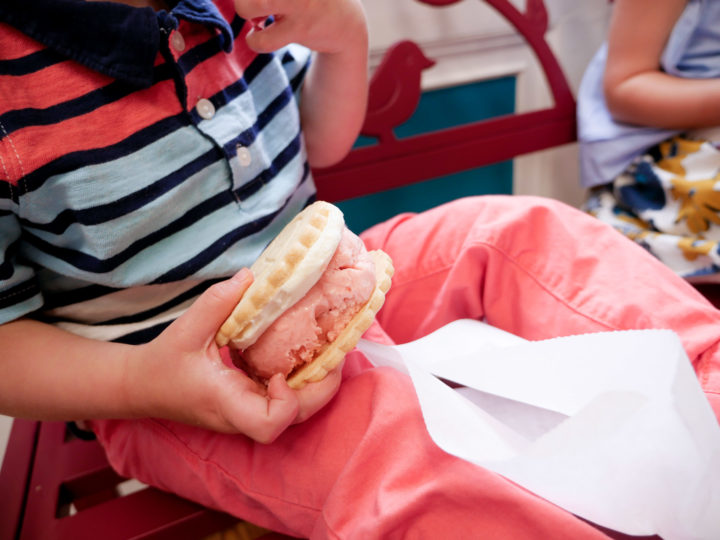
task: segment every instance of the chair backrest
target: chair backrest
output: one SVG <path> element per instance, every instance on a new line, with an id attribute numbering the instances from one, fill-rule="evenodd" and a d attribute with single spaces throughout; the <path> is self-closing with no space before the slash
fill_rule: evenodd
<path id="1" fill-rule="evenodd" d="M 353 149 L 343 161 L 332 167 L 313 171 L 320 198 L 333 202 L 378 192 L 501 161 L 532 152 L 572 142 L 576 140 L 576 122 L 575 101 L 564 73 L 545 38 L 548 25 L 547 11 L 542 0 L 527 0 L 525 11 L 521 12 L 508 0 L 484 0 L 506 19 L 523 37 L 534 53 L 545 75 L 555 105 L 545 109 L 493 118 L 401 139 L 395 137 L 390 130 L 399 124 L 403 115 L 395 115 L 393 111 L 406 105 L 402 100 L 412 101 L 420 92 L 420 80 L 412 69 L 399 69 L 403 65 L 417 65 L 417 52 L 423 50 L 416 44 L 405 40 L 390 48 L 372 77 L 367 119 L 360 133 L 378 138 L 378 144 Z M 416 0 L 421 3 L 439 7 L 455 4 L 462 0 Z M 387 119 L 385 127 L 381 125 L 383 116 Z"/>

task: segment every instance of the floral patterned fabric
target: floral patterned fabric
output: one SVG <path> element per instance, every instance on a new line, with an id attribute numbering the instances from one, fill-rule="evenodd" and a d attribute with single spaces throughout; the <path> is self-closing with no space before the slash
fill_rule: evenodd
<path id="1" fill-rule="evenodd" d="M 592 189 L 584 209 L 601 220 L 608 223 L 632 240 L 644 247 L 676 272 L 690 281 L 701 282 L 707 281 L 720 282 L 720 152 L 716 145 L 706 140 L 693 139 L 683 136 L 676 136 L 655 146 L 638 158 L 611 184 Z"/>

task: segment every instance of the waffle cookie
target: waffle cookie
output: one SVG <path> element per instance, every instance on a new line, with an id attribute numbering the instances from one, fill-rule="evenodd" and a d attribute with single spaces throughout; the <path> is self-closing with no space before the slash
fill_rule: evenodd
<path id="1" fill-rule="evenodd" d="M 389 256 L 380 250 L 367 253 L 359 238 L 346 229 L 341 211 L 332 204 L 320 201 L 309 206 L 294 218 L 269 245 L 251 268 L 256 279 L 215 336 L 218 346 L 230 345 L 237 362 L 256 380 L 263 382 L 275 373 L 284 373 L 291 388 L 301 388 L 307 383 L 321 380 L 341 362 L 371 324 L 382 305 L 391 283 L 393 266 Z"/>
<path id="2" fill-rule="evenodd" d="M 332 204 L 322 201 L 317 201 L 307 207 L 294 218 L 267 247 L 251 267 L 254 280 L 234 310 L 220 328 L 216 336 L 216 343 L 222 347 L 232 342 L 232 346 L 241 350 L 253 344 L 278 316 L 304 296 L 317 280 L 328 264 L 339 244 L 344 227 L 344 219 L 341 211 Z"/>

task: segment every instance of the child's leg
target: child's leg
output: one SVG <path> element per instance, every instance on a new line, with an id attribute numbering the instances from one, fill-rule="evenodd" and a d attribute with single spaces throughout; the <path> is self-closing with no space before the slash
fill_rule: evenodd
<path id="1" fill-rule="evenodd" d="M 379 540 L 413 538 L 489 538 L 587 540 L 607 538 L 594 527 L 499 476 L 443 452 L 429 439 L 410 380 L 392 369 L 367 369 L 344 381 L 342 390 L 327 407 L 307 422 L 290 428 L 271 445 L 254 444 L 244 437 L 218 434 L 170 422 L 153 420 L 95 422 L 95 428 L 113 466 L 124 474 L 279 532 L 312 539 L 338 538 Z"/>
<path id="2" fill-rule="evenodd" d="M 498 476 L 442 452 L 430 441 L 409 379 L 389 369 L 364 369 L 358 358 L 348 358 L 348 376 L 335 399 L 307 423 L 292 427 L 270 446 L 256 445 L 239 436 L 227 436 L 161 421 L 107 421 L 95 423 L 100 439 L 106 445 L 111 462 L 122 472 L 210 506 L 221 508 L 264 526 L 302 536 L 356 538 L 450 537 L 551 538 L 590 538 L 603 536 L 593 527 Z M 380 319 L 392 337 L 401 342 L 422 335 L 457 317 L 487 317 L 490 323 L 529 338 L 620 328 L 670 327 L 678 330 L 693 361 L 704 354 L 709 367 L 720 327 L 720 314 L 653 258 L 598 221 L 566 206 L 536 199 L 489 197 L 464 200 L 416 217 L 404 216 L 365 234 L 369 247 L 383 247 L 393 256 L 398 272 Z"/>
<path id="3" fill-rule="evenodd" d="M 697 291 L 647 252 L 606 225 L 554 200 L 529 197 L 490 196 L 464 199 L 418 215 L 406 214 L 374 227 L 362 235 L 369 249 L 384 248 L 393 258 L 396 270 L 392 285 L 378 318 L 384 330 L 398 343 L 416 339 L 459 317 L 486 318 L 490 324 L 530 340 L 582 333 L 624 329 L 666 328 L 674 330 L 680 337 L 716 414 L 720 415 L 720 314 Z"/>

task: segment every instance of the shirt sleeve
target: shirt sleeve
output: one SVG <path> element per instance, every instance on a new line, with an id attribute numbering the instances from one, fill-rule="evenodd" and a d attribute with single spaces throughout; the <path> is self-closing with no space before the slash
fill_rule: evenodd
<path id="1" fill-rule="evenodd" d="M 34 272 L 31 267 L 18 261 L 19 248 L 21 235 L 21 228 L 17 216 L 10 211 L 0 208 L 0 324 L 14 320 L 40 308 L 44 302 Z"/>

